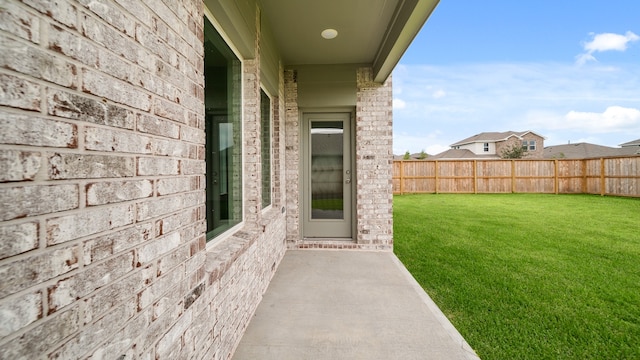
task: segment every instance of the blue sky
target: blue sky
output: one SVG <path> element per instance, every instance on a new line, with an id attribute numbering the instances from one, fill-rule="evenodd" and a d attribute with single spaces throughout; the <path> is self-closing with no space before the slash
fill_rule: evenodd
<path id="1" fill-rule="evenodd" d="M 545 146 L 581 142 L 612 146 L 640 138 L 640 0 L 635 0 L 535 0 L 442 0 L 401 60 L 393 74 L 394 98 L 394 154 L 424 151 L 432 155 L 448 149 L 450 144 L 481 132 L 531 130 L 546 137 Z"/>

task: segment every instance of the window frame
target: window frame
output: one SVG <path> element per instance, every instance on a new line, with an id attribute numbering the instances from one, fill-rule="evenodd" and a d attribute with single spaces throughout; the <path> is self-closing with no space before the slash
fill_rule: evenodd
<path id="1" fill-rule="evenodd" d="M 274 153 L 273 144 L 273 121 L 274 117 L 273 108 L 273 97 L 261 83 L 260 92 L 260 108 L 261 142 L 261 167 L 264 163 L 264 159 L 262 151 L 262 134 L 263 136 L 262 127 L 263 123 L 262 112 L 262 93 L 269 99 L 269 136 L 268 134 L 269 142 L 269 202 L 265 206 L 263 193 L 261 197 L 261 208 L 263 211 L 270 208 L 273 204 L 273 157 Z M 264 176 L 261 179 L 261 188 L 264 192 Z"/>
<path id="2" fill-rule="evenodd" d="M 488 142 L 484 142 L 486 143 L 483 143 L 483 151 L 485 152 L 489 152 L 490 146 Z"/>
<path id="3" fill-rule="evenodd" d="M 522 143 L 522 149 L 525 151 L 536 151 L 537 143 L 536 145 L 536 140 L 523 140 Z"/>
<path id="4" fill-rule="evenodd" d="M 203 21 L 208 21 L 236 57 L 240 63 L 240 132 L 240 142 L 241 146 L 240 153 L 240 164 L 242 172 L 241 187 L 241 202 L 242 214 L 238 223 L 232 226 L 216 236 L 209 238 L 210 231 L 205 230 L 205 234 L 206 248 L 208 249 L 213 247 L 231 236 L 245 225 L 246 212 L 245 209 L 246 203 L 245 168 L 246 161 L 245 142 L 245 136 L 244 132 L 245 126 L 245 78 L 244 70 L 245 66 L 245 61 L 240 52 L 223 30 L 220 24 L 210 10 L 204 5 L 204 10 Z M 206 123 L 206 102 L 203 102 L 203 107 L 205 107 L 205 125 Z M 207 213 L 205 210 L 205 222 Z M 204 54 L 203 56 L 203 64 L 204 62 Z M 205 177 L 207 175 L 205 170 Z"/>

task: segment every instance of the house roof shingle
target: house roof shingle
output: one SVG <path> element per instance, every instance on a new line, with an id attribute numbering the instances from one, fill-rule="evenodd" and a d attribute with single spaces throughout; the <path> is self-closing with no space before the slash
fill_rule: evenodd
<path id="1" fill-rule="evenodd" d="M 435 155 L 429 157 L 430 160 L 445 159 L 500 159 L 500 157 L 496 155 L 478 155 L 467 149 L 450 149 Z"/>
<path id="2" fill-rule="evenodd" d="M 635 146 L 640 146 L 640 139 L 637 139 L 618 145 L 622 147 Z"/>
<path id="3" fill-rule="evenodd" d="M 573 144 L 569 144 L 549 146 L 545 147 L 543 157 L 549 159 L 557 158 L 578 159 L 592 158 L 616 156 L 633 155 L 640 154 L 640 147 L 636 148 L 636 147 L 617 148 L 598 145 L 587 143 L 577 143 Z"/>
<path id="4" fill-rule="evenodd" d="M 472 143 L 485 142 L 490 142 L 503 141 L 508 139 L 509 137 L 514 136 L 521 138 L 527 134 L 532 133 L 536 135 L 544 138 L 544 137 L 532 131 L 529 130 L 517 132 L 518 131 L 494 132 L 483 132 L 457 142 L 449 146 L 453 147 Z"/>

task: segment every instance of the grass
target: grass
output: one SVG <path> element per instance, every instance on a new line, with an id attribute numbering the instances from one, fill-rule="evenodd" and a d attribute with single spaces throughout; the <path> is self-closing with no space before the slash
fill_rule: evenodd
<path id="1" fill-rule="evenodd" d="M 640 199 L 574 195 L 506 194 L 486 195 L 433 194 L 396 196 L 394 200 L 394 246 L 396 254 L 482 359 L 640 359 Z"/>

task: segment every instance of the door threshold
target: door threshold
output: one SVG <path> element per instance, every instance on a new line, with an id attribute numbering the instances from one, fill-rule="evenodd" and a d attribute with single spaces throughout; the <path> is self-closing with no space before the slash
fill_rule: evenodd
<path id="1" fill-rule="evenodd" d="M 324 242 L 338 242 L 342 243 L 347 242 L 353 242 L 355 241 L 351 238 L 331 238 L 311 237 L 306 237 L 301 240 L 304 242 L 319 242 L 317 243 Z"/>
<path id="2" fill-rule="evenodd" d="M 311 238 L 303 238 L 301 242 L 293 246 L 293 249 L 318 249 L 327 250 L 331 249 L 336 250 L 356 250 L 360 248 L 356 241 L 351 238 L 318 238 L 315 237 Z"/>

